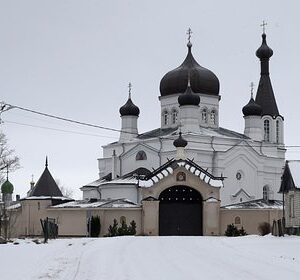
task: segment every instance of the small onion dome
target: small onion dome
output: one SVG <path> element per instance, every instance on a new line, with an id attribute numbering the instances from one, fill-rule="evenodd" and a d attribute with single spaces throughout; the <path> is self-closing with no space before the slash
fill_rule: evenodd
<path id="1" fill-rule="evenodd" d="M 126 103 L 121 107 L 119 111 L 122 117 L 123 116 L 139 116 L 140 111 L 138 107 L 133 103 L 130 97 L 129 97 Z"/>
<path id="2" fill-rule="evenodd" d="M 262 35 L 262 43 L 261 45 L 256 52 L 256 56 L 261 59 L 269 59 L 273 54 L 273 50 L 267 45 L 266 40 L 266 35 L 264 32 Z"/>
<path id="3" fill-rule="evenodd" d="M 14 189 L 14 187 L 12 183 L 10 183 L 8 179 L 2 184 L 1 188 L 1 192 L 4 194 L 12 194 Z"/>
<path id="4" fill-rule="evenodd" d="M 180 106 L 189 105 L 193 105 L 198 106 L 200 102 L 200 97 L 194 93 L 193 92 L 190 85 L 187 86 L 185 93 L 181 94 L 178 98 L 178 102 Z"/>
<path id="5" fill-rule="evenodd" d="M 250 102 L 249 100 L 248 104 L 243 107 L 242 111 L 245 117 L 246 116 L 261 116 L 262 112 L 262 110 L 261 106 L 256 103 L 252 97 L 251 96 Z"/>
<path id="6" fill-rule="evenodd" d="M 188 73 L 190 73 L 191 87 L 195 93 L 201 93 L 205 94 L 219 96 L 219 81 L 215 74 L 211 71 L 201 66 L 194 58 L 191 51 L 192 44 L 188 42 L 188 53 L 184 61 L 180 66 L 173 70 L 165 74 L 160 83 L 160 90 L 161 96 L 167 96 L 175 94 L 182 93 L 186 90 L 186 86 L 188 78 Z"/>
<path id="7" fill-rule="evenodd" d="M 181 147 L 183 148 L 187 146 L 188 143 L 187 142 L 182 136 L 182 134 L 183 133 L 179 132 L 179 137 L 173 141 L 173 144 L 176 148 Z"/>

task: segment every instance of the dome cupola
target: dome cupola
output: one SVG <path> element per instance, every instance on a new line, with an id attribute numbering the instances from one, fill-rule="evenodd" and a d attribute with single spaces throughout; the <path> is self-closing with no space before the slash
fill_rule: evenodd
<path id="1" fill-rule="evenodd" d="M 160 90 L 161 96 L 166 96 L 174 94 L 182 93 L 186 90 L 186 86 L 188 78 L 188 73 L 190 73 L 190 82 L 193 92 L 205 94 L 219 96 L 219 81 L 215 74 L 211 71 L 199 65 L 197 61 L 193 57 L 191 49 L 192 49 L 192 45 L 190 41 L 187 43 L 188 51 L 187 56 L 181 65 L 175 69 L 165 74 L 160 83 Z"/>
<path id="2" fill-rule="evenodd" d="M 246 116 L 261 116 L 262 112 L 262 110 L 261 106 L 256 103 L 255 102 L 252 96 L 250 100 L 248 103 L 248 104 L 243 107 L 242 111 L 245 117 Z"/>
<path id="3" fill-rule="evenodd" d="M 188 142 L 182 137 L 182 134 L 183 133 L 179 132 L 179 137 L 173 141 L 173 145 L 177 148 L 183 148 L 187 146 Z"/>
<path id="4" fill-rule="evenodd" d="M 250 85 L 251 89 L 251 96 L 250 100 L 247 105 L 245 105 L 242 109 L 242 113 L 243 111 L 244 116 L 261 116 L 262 112 L 262 107 L 254 101 L 253 96 L 254 84 L 252 81 Z"/>
<path id="5" fill-rule="evenodd" d="M 127 101 L 119 110 L 121 116 L 139 116 L 140 111 L 138 107 L 132 102 L 131 97 L 131 83 L 129 83 L 129 96 Z"/>
<path id="6" fill-rule="evenodd" d="M 12 183 L 10 183 L 8 179 L 2 184 L 1 189 L 1 193 L 4 194 L 12 194 L 14 190 L 14 187 Z"/>
<path id="7" fill-rule="evenodd" d="M 261 60 L 268 59 L 273 55 L 273 51 L 267 44 L 266 39 L 266 35 L 264 32 L 262 35 L 262 42 L 261 46 L 257 49 L 256 54 L 256 56 Z"/>
<path id="8" fill-rule="evenodd" d="M 178 102 L 180 106 L 189 105 L 199 106 L 200 101 L 200 97 L 194 93 L 191 87 L 190 82 L 190 78 L 188 73 L 188 84 L 185 92 L 178 97 Z"/>

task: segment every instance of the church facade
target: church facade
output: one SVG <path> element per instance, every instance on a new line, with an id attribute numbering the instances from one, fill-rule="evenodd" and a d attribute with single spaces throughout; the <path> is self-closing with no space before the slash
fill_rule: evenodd
<path id="1" fill-rule="evenodd" d="M 120 108 L 121 126 L 119 140 L 103 146 L 103 157 L 98 160 L 99 174 L 96 180 L 81 187 L 83 198 L 79 201 L 70 201 L 58 193 L 56 187 L 51 183 L 56 195 L 50 191 L 46 195 L 43 190 L 48 190 L 46 181 L 38 184 L 39 193 L 30 192 L 27 198 L 21 199 L 20 206 L 12 209 L 19 218 L 20 229 L 16 235 L 26 235 L 25 230 L 38 227 L 39 218 L 50 217 L 56 220 L 59 226 L 59 236 L 87 236 L 87 222 L 93 216 L 99 216 L 101 221 L 101 235 L 105 234 L 114 219 L 129 222 L 133 219 L 137 225 L 137 233 L 144 235 L 223 235 L 227 225 L 233 223 L 239 228 L 243 227 L 247 233 L 257 233 L 257 227 L 260 222 L 268 222 L 272 224 L 273 219 L 279 219 L 282 215 L 282 207 L 281 196 L 278 192 L 280 187 L 282 172 L 285 162 L 284 129 L 284 118 L 280 115 L 270 79 L 269 61 L 274 52 L 266 43 L 266 34 L 262 33 L 262 45 L 255 52 L 260 61 L 260 80 L 254 100 L 252 87 L 250 100 L 242 109 L 245 126 L 243 133 L 220 127 L 219 105 L 221 101 L 219 80 L 213 72 L 203 67 L 197 62 L 192 53 L 192 43 L 188 40 L 186 57 L 181 65 L 165 74 L 160 83 L 161 124 L 158 128 L 139 134 L 138 121 L 140 110 L 132 101 L 130 86 L 128 101 Z M 30 225 L 23 211 L 26 203 L 35 209 L 35 225 Z M 42 209 L 37 203 L 42 201 L 46 206 Z M 40 234 L 36 231 L 30 235 Z"/>
<path id="2" fill-rule="evenodd" d="M 213 72 L 199 65 L 192 53 L 192 45 L 190 41 L 187 46 L 187 56 L 181 65 L 163 76 L 160 85 L 161 124 L 159 128 L 144 133 L 138 134 L 138 119 L 140 112 L 139 108 L 133 103 L 130 93 L 126 104 L 120 108 L 121 122 L 121 131 L 119 141 L 103 146 L 103 158 L 98 159 L 99 173 L 99 179 L 83 187 L 83 199 L 96 198 L 118 198 L 126 188 L 111 187 L 109 191 L 103 178 L 116 179 L 142 168 L 149 170 L 158 168 L 176 156 L 176 150 L 172 143 L 181 131 L 188 144 L 185 151 L 187 157 L 212 174 L 217 177 L 224 176 L 224 186 L 220 191 L 221 205 L 237 203 L 262 198 L 264 194 L 273 199 L 280 199 L 279 190 L 285 158 L 284 133 L 284 119 L 279 113 L 269 74 L 269 60 L 273 53 L 272 49 L 268 47 L 265 32 L 262 36 L 262 43 L 256 53 L 260 61 L 260 78 L 255 100 L 254 100 L 252 88 L 250 102 L 242 109 L 245 126 L 243 133 L 235 132 L 219 126 L 219 108 L 221 100 L 219 93 L 219 81 Z M 201 99 L 193 104 L 180 104 L 180 100 L 187 90 L 189 82 L 192 93 Z M 140 199 L 137 189 L 128 187 L 125 196 L 136 202 Z"/>

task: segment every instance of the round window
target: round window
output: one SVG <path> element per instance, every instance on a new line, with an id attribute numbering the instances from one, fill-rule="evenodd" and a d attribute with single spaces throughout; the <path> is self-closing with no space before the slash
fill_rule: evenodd
<path id="1" fill-rule="evenodd" d="M 242 176 L 243 175 L 239 172 L 236 173 L 236 178 L 237 180 L 241 180 Z"/>

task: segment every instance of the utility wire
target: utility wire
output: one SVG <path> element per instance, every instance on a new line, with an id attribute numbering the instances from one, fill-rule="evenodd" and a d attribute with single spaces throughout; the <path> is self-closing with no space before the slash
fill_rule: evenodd
<path id="1" fill-rule="evenodd" d="M 1 112 L 7 111 L 7 110 L 15 108 L 28 112 L 40 115 L 47 117 L 64 121 L 90 127 L 106 130 L 116 132 L 120 132 L 125 133 L 132 134 L 136 135 L 136 133 L 126 131 L 118 129 L 102 126 L 88 123 L 71 119 L 58 116 L 30 109 L 15 105 L 8 104 L 3 102 L 1 102 L 2 106 L 2 108 L 0 108 Z M 235 145 L 223 143 L 213 143 L 214 146 L 225 146 L 229 147 L 236 146 L 248 146 L 260 148 L 262 145 L 258 145 L 244 144 L 240 143 Z M 211 143 L 202 141 L 189 140 L 188 143 L 193 143 L 211 145 Z M 158 136 L 150 137 L 148 138 L 156 138 L 160 137 L 167 140 L 175 140 L 173 139 L 177 134 L 173 137 L 167 136 L 166 137 L 162 136 Z M 300 148 L 300 145 L 285 145 L 287 146 L 282 146 L 282 148 Z M 278 147 L 278 145 L 276 144 L 270 144 L 268 142 L 265 148 L 272 147 Z M 239 139 L 240 141 L 247 140 L 249 139 Z M 144 134 L 140 134 L 140 136 L 142 135 Z M 141 140 L 144 138 L 140 138 Z"/>
<path id="2" fill-rule="evenodd" d="M 8 123 L 20 125 L 25 126 L 38 128 L 50 130 L 62 132 L 76 134 L 82 135 L 93 136 L 103 138 L 108 138 L 117 139 L 117 137 L 113 137 L 102 135 L 87 133 L 80 132 L 67 130 L 60 129 L 48 127 L 42 126 L 34 125 L 23 123 L 11 121 L 6 120 L 2 123 Z"/>
<path id="3" fill-rule="evenodd" d="M 93 124 L 88 123 L 75 120 L 58 116 L 53 115 L 51 114 L 45 113 L 38 111 L 30 109 L 15 105 L 8 104 L 4 104 L 6 105 L 11 109 L 15 108 L 18 109 L 40 115 L 47 117 L 56 119 L 61 120 L 67 122 L 73 123 L 85 126 L 97 128 L 110 131 L 127 133 L 131 134 L 135 134 L 135 133 L 124 131 L 117 129 L 107 127 Z"/>

